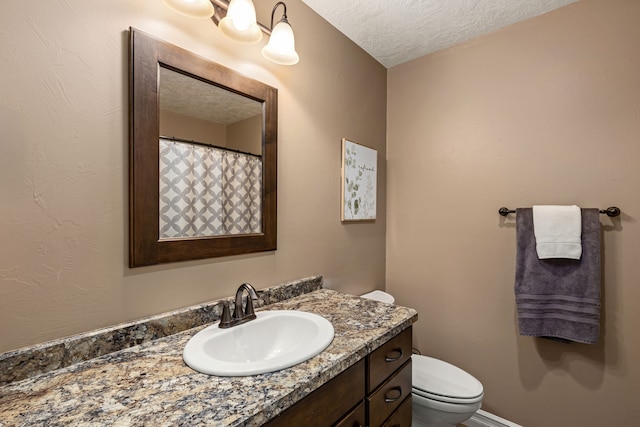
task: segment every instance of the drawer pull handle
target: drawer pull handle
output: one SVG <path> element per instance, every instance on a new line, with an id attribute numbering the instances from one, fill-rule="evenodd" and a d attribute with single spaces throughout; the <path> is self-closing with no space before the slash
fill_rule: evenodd
<path id="1" fill-rule="evenodd" d="M 398 349 L 395 349 L 389 353 L 387 355 L 385 358 L 385 362 L 394 362 L 401 359 L 403 355 L 403 352 L 401 348 L 396 348 Z"/>
<path id="2" fill-rule="evenodd" d="M 402 392 L 402 388 L 399 386 L 395 386 L 388 390 L 385 394 L 385 403 L 391 403 L 395 402 L 401 398 L 403 393 Z"/>

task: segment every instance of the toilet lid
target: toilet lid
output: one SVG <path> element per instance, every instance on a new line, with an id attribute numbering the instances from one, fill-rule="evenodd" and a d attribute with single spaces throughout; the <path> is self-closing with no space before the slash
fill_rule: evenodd
<path id="1" fill-rule="evenodd" d="M 425 356 L 417 355 L 413 355 L 412 360 L 413 392 L 428 398 L 432 397 L 440 400 L 456 402 L 475 401 L 482 398 L 483 392 L 483 386 L 477 379 L 463 370 L 455 366 L 441 360 Z"/>

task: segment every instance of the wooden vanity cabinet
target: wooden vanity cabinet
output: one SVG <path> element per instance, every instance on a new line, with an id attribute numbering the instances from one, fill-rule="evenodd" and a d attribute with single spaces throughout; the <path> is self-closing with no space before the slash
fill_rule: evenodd
<path id="1" fill-rule="evenodd" d="M 317 427 L 329 427 L 337 424 L 354 408 L 363 401 L 365 390 L 365 361 L 364 358 L 304 398 L 264 425 L 270 427 L 290 427 L 294 426 Z"/>
<path id="2" fill-rule="evenodd" d="M 412 424 L 412 400 L 409 396 L 383 425 L 382 427 L 410 427 Z"/>
<path id="3" fill-rule="evenodd" d="M 411 369 L 412 329 L 408 328 L 336 377 L 264 425 L 268 427 L 289 427 L 294 426 L 317 427 L 411 427 L 411 394 L 412 374 Z"/>
<path id="4" fill-rule="evenodd" d="M 408 328 L 374 351 L 367 358 L 366 386 L 367 394 L 366 400 L 368 417 L 367 427 L 379 427 L 385 425 L 392 427 L 411 427 L 411 399 L 412 377 L 411 355 L 412 351 L 412 329 Z M 390 424 L 386 420 L 393 420 Z"/>
<path id="5" fill-rule="evenodd" d="M 366 424 L 366 406 L 363 400 L 354 410 L 353 410 L 338 422 L 334 427 L 364 427 Z"/>

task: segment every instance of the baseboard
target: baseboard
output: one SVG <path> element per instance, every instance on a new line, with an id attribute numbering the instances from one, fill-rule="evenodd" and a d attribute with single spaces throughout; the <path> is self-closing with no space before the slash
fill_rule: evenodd
<path id="1" fill-rule="evenodd" d="M 470 419 L 464 422 L 465 427 L 523 427 L 519 425 L 504 419 L 495 415 L 482 410 L 478 410 Z"/>

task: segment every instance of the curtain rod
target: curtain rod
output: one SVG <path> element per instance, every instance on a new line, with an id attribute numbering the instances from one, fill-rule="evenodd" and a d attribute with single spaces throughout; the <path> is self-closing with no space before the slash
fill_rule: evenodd
<path id="1" fill-rule="evenodd" d="M 621 210 L 617 207 L 613 206 L 614 207 L 609 207 L 606 209 L 600 209 L 599 212 L 601 214 L 605 214 L 610 217 L 616 217 L 620 215 L 621 214 Z M 503 207 L 499 208 L 498 213 L 503 216 L 506 216 L 511 213 L 515 213 L 517 212 L 506 207 Z"/>
<path id="2" fill-rule="evenodd" d="M 246 155 L 253 156 L 258 158 L 262 158 L 262 156 L 257 154 L 252 153 L 220 146 L 218 146 L 211 144 L 197 141 L 193 140 L 189 140 L 175 137 L 163 136 L 161 135 L 159 138 L 170 140 L 172 141 L 202 146 L 222 150 L 233 152 Z"/>

